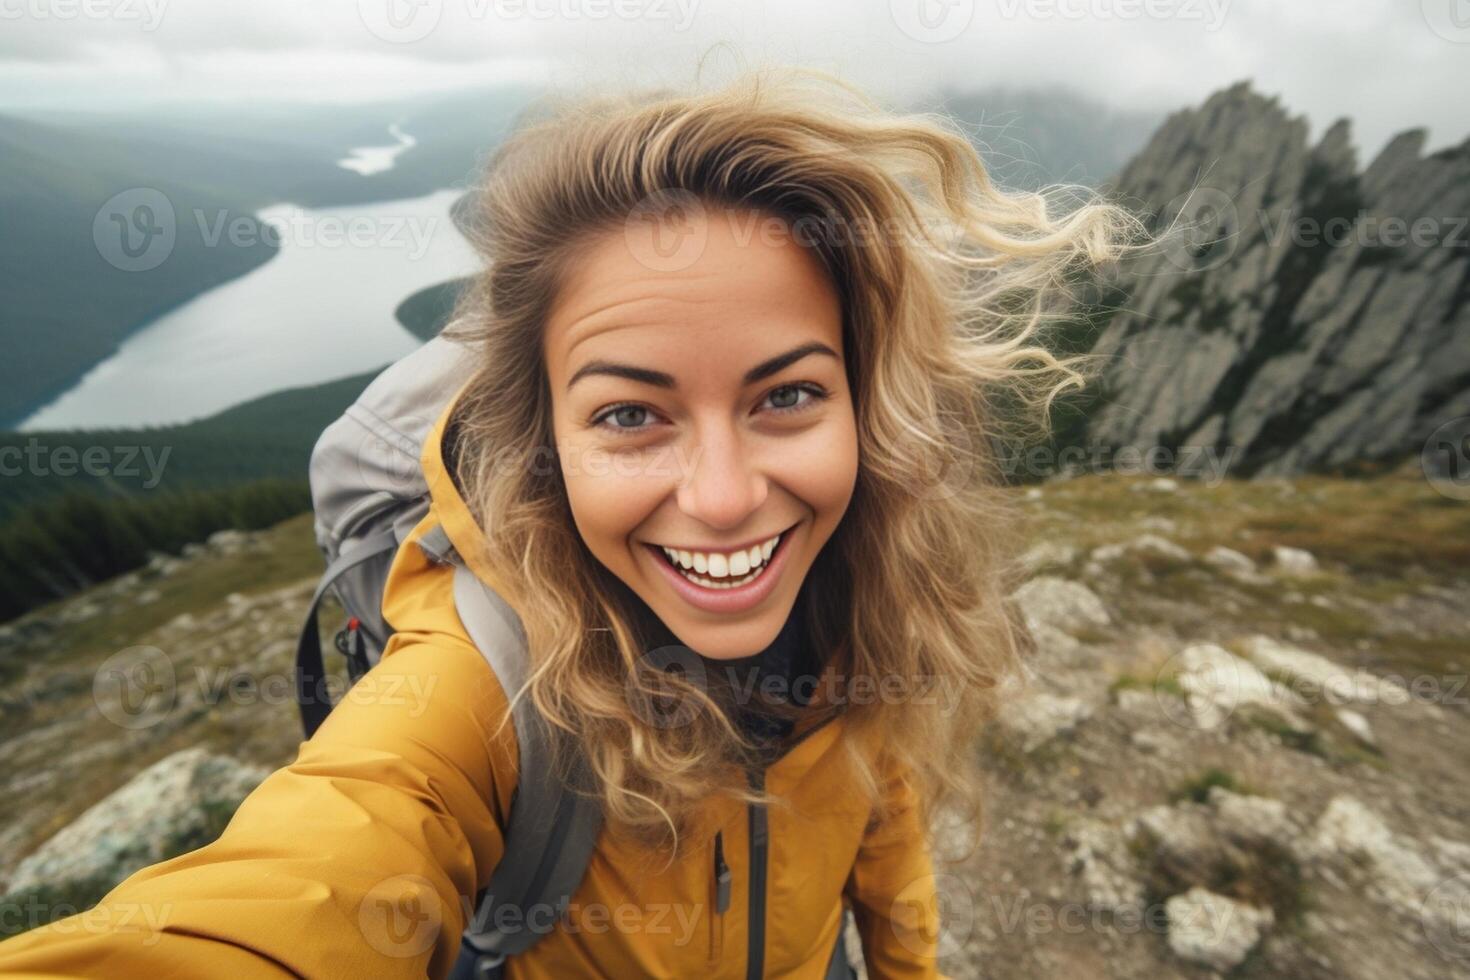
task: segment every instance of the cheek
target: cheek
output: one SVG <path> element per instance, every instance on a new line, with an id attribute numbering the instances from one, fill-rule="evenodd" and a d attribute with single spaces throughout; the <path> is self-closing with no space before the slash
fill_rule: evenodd
<path id="1" fill-rule="evenodd" d="M 850 413 L 833 418 L 830 423 L 815 427 L 801 437 L 781 446 L 773 460 L 772 473 L 782 486 L 814 511 L 819 526 L 834 527 L 850 502 L 856 482 L 858 466 L 858 450 L 855 426 Z"/>
<path id="2" fill-rule="evenodd" d="M 662 475 L 668 465 L 648 453 L 612 452 L 601 447 L 560 446 L 562 474 L 567 488 L 568 501 L 580 534 L 594 553 L 605 560 L 624 549 L 627 537 L 638 528 L 667 496 L 677 481 L 677 474 Z"/>

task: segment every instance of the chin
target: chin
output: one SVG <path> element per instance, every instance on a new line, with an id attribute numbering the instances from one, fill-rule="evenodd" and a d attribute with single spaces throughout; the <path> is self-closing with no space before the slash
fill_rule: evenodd
<path id="1" fill-rule="evenodd" d="M 707 658 L 715 660 L 730 660 L 754 656 L 774 642 L 786 620 L 789 609 L 770 610 L 752 622 L 726 625 L 692 625 L 685 629 L 668 624 L 684 644 Z"/>

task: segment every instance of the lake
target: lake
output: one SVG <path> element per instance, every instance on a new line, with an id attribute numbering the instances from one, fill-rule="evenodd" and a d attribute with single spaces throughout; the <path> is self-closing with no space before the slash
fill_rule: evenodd
<path id="1" fill-rule="evenodd" d="M 145 326 L 125 340 L 116 354 L 92 368 L 74 387 L 21 423 L 20 430 L 160 425 L 190 421 L 273 391 L 328 381 L 380 367 L 413 350 L 421 342 L 398 323 L 392 312 L 403 299 L 425 286 L 473 273 L 481 261 L 454 225 L 449 210 L 461 191 L 446 189 L 422 197 L 341 208 L 302 209 L 284 203 L 258 212 L 280 250 L 267 264 L 200 295 Z"/>

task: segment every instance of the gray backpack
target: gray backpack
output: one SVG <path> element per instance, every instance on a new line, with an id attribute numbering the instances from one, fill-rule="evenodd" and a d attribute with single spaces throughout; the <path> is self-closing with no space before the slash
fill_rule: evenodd
<path id="1" fill-rule="evenodd" d="M 422 448 L 437 419 L 472 371 L 472 351 L 440 335 L 385 369 L 320 437 L 312 452 L 309 471 L 316 541 L 328 565 L 312 599 L 297 646 L 296 692 L 306 737 L 310 738 L 332 709 L 318 628 L 318 607 L 328 590 L 336 596 L 349 618 L 335 638 L 352 684 L 377 663 L 392 631 L 381 611 L 385 580 L 398 548 L 429 510 L 429 492 L 420 464 Z M 543 721 L 530 698 L 521 698 L 512 710 L 521 763 L 506 828 L 504 856 L 476 900 L 476 911 L 463 933 L 460 954 L 449 980 L 500 980 L 506 958 L 529 949 L 562 919 L 590 859 L 601 825 L 601 812 L 590 798 L 563 785 L 554 772 L 552 740 L 559 730 Z M 420 538 L 419 545 L 433 562 L 453 564 L 455 609 L 475 645 L 491 666 L 509 699 L 525 684 L 529 659 L 523 627 L 511 607 L 467 568 L 440 526 Z M 827 970 L 828 980 L 852 977 L 840 933 Z M 591 789 L 589 770 L 579 757 L 571 775 L 576 789 Z"/>
<path id="2" fill-rule="evenodd" d="M 378 661 L 392 631 L 381 611 L 385 580 L 398 547 L 429 510 L 429 493 L 420 466 L 420 453 L 435 421 L 469 374 L 473 356 L 464 346 L 438 336 L 380 373 L 338 420 L 326 428 L 313 449 L 309 472 L 316 540 L 328 566 L 313 596 L 298 643 L 295 690 L 306 737 L 310 739 L 332 708 L 318 630 L 318 605 L 330 589 L 349 616 L 335 640 L 353 684 Z M 500 978 L 506 957 L 524 951 L 556 926 L 585 871 L 601 824 L 601 812 L 588 798 L 569 791 L 554 774 L 551 759 L 553 727 L 543 721 L 529 698 L 522 698 L 512 711 L 520 758 L 520 776 L 511 801 L 504 856 L 476 901 L 476 910 L 464 933 L 452 980 Z M 525 684 L 527 663 L 525 634 L 514 611 L 463 564 L 442 528 L 435 527 L 419 543 L 433 562 L 454 564 L 454 595 L 458 615 L 510 698 Z M 584 766 L 576 776 L 589 786 Z"/>

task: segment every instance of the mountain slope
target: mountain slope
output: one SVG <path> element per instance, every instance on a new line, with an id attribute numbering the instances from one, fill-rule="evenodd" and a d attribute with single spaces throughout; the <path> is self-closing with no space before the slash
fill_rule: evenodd
<path id="1" fill-rule="evenodd" d="M 1175 113 L 1106 188 L 1118 199 L 1151 215 L 1152 231 L 1176 230 L 1161 248 L 1123 265 L 1116 284 L 1128 294 L 1091 349 L 1108 360 L 1085 431 L 1089 443 L 1116 448 L 1208 448 L 1233 454 L 1237 473 L 1282 473 L 1393 460 L 1418 451 L 1435 427 L 1470 412 L 1470 249 L 1462 216 L 1470 213 L 1470 141 L 1423 157 L 1424 130 L 1403 131 L 1363 171 L 1358 171 L 1347 120 L 1339 120 L 1309 147 L 1306 122 L 1241 82 L 1212 96 L 1200 108 Z"/>

